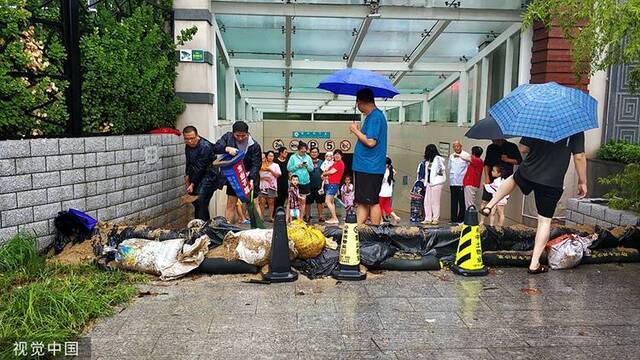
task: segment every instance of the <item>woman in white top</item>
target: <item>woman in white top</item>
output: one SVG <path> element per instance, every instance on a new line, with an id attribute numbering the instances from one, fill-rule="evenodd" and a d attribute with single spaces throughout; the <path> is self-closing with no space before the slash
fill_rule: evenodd
<path id="1" fill-rule="evenodd" d="M 399 224 L 401 219 L 395 213 L 391 207 L 391 200 L 393 192 L 394 176 L 396 172 L 393 167 L 391 160 L 388 156 L 386 159 L 386 167 L 379 196 L 379 205 L 381 209 L 383 216 L 391 216 L 396 224 Z"/>
<path id="2" fill-rule="evenodd" d="M 274 163 L 275 156 L 273 151 L 267 151 L 266 156 L 263 152 L 263 162 L 259 172 L 260 178 L 260 184 L 259 211 L 261 214 L 265 204 L 268 204 L 268 211 L 269 219 L 266 220 L 272 222 L 272 216 L 275 210 L 274 208 L 275 200 L 278 194 L 277 191 L 277 178 L 282 175 L 278 164 Z"/>
<path id="3" fill-rule="evenodd" d="M 437 148 L 434 144 L 430 144 L 425 147 L 424 159 L 418 167 L 418 177 L 420 177 L 420 167 L 424 163 L 424 178 L 417 180 L 422 180 L 425 185 L 425 191 L 424 204 L 425 218 L 422 223 L 426 225 L 438 225 L 440 214 L 440 202 L 443 185 L 446 181 L 446 170 L 444 158 L 439 153 Z"/>

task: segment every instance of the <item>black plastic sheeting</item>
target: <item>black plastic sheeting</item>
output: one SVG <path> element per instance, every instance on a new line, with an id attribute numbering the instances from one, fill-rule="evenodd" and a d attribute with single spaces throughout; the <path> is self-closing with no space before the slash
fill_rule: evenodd
<path id="1" fill-rule="evenodd" d="M 189 243 L 195 242 L 195 240 L 203 235 L 207 235 L 210 240 L 209 249 L 215 248 L 223 243 L 223 240 L 226 234 L 231 231 L 236 232 L 243 230 L 243 229 L 237 226 L 231 224 L 223 217 L 216 217 L 208 222 L 198 231 L 192 234 L 188 242 Z"/>
<path id="2" fill-rule="evenodd" d="M 435 270 L 439 270 L 442 268 L 440 260 L 434 255 L 428 255 L 424 256 L 416 254 L 400 252 L 396 252 L 393 256 L 386 259 L 379 264 L 371 266 L 368 266 L 368 268 L 379 270 L 415 271 Z"/>
<path id="3" fill-rule="evenodd" d="M 242 274 L 246 273 L 255 274 L 259 272 L 260 268 L 256 266 L 240 260 L 232 260 L 230 261 L 223 258 L 205 258 L 198 268 L 193 272 L 211 274 Z"/>
<path id="4" fill-rule="evenodd" d="M 640 253 L 637 249 L 625 248 L 609 248 L 605 249 L 592 250 L 590 256 L 584 256 L 579 264 L 625 263 L 640 262 Z M 531 259 L 531 251 L 488 251 L 483 253 L 483 263 L 488 266 L 505 267 L 511 266 L 514 267 L 528 267 Z M 547 256 L 543 254 L 540 259 L 540 263 L 547 264 Z"/>
<path id="5" fill-rule="evenodd" d="M 310 279 L 314 279 L 326 276 L 330 276 L 333 271 L 337 268 L 339 256 L 339 251 L 325 248 L 319 255 L 314 258 L 304 260 L 298 259 L 292 262 L 292 266 Z"/>

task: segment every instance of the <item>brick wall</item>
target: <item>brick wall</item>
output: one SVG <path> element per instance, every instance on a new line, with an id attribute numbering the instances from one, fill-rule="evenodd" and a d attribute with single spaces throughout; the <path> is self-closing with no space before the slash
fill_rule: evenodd
<path id="1" fill-rule="evenodd" d="M 145 222 L 153 226 L 176 226 L 182 224 L 192 212 L 190 207 L 181 205 L 179 198 L 182 194 L 184 167 L 184 147 L 180 137 L 173 135 L 132 135 L 100 137 L 20 140 L 0 141 L 0 245 L 19 230 L 37 235 L 41 249 L 52 242 L 55 229 L 52 221 L 59 211 L 71 208 L 82 210 L 100 220 L 133 223 Z"/>
<path id="2" fill-rule="evenodd" d="M 606 228 L 624 225 L 640 225 L 640 219 L 637 214 L 631 212 L 613 209 L 601 204 L 592 203 L 590 199 L 568 199 L 567 203 L 566 218 L 566 225 L 584 224 L 589 225 L 598 225 Z"/>

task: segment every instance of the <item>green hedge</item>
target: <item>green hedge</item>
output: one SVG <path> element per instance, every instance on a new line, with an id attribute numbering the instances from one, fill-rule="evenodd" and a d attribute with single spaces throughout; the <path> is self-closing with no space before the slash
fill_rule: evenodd
<path id="1" fill-rule="evenodd" d="M 125 2 L 114 0 L 103 0 L 97 4 L 97 12 L 89 12 L 81 1 L 81 61 L 83 80 L 82 94 L 83 108 L 83 132 L 88 133 L 123 134 L 145 132 L 156 127 L 174 126 L 178 116 L 184 111 L 185 105 L 175 94 L 175 85 L 177 60 L 175 54 L 176 48 L 170 29 L 172 0 L 159 0 L 156 7 L 146 0 L 132 0 Z M 64 61 L 66 54 L 58 31 L 36 19 L 59 21 L 59 2 L 53 1 L 44 9 L 40 9 L 40 0 L 0 0 L 0 138 L 62 135 L 66 133 L 68 118 L 64 93 L 67 83 L 62 76 Z M 193 28 L 182 32 L 179 40 L 188 41 L 195 32 Z"/>
<path id="2" fill-rule="evenodd" d="M 640 144 L 635 144 L 622 141 L 613 141 L 603 145 L 602 145 L 598 152 L 598 156 L 600 159 L 619 162 L 627 164 L 634 163 L 640 163 Z"/>

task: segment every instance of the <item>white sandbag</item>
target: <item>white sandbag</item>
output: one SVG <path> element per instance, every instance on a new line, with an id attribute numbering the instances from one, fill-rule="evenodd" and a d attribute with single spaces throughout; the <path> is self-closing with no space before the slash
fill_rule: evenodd
<path id="1" fill-rule="evenodd" d="M 271 253 L 271 245 L 273 229 L 251 229 L 235 232 L 228 232 L 223 241 L 223 246 L 235 247 L 235 254 L 239 260 L 258 266 L 264 266 L 269 262 Z M 289 256 L 293 259 L 297 254 L 294 243 L 290 239 L 289 244 Z"/>
<path id="2" fill-rule="evenodd" d="M 588 255 L 589 251 L 588 248 L 595 239 L 591 238 L 582 237 L 575 235 L 569 235 L 567 238 L 558 243 L 554 244 L 549 248 L 548 255 L 548 262 L 551 269 L 568 269 L 577 266 L 580 262 L 584 255 Z"/>
<path id="3" fill-rule="evenodd" d="M 204 255 L 208 251 L 209 237 L 204 235 L 195 241 L 193 245 L 184 245 L 185 239 L 176 239 L 159 242 L 159 241 L 140 239 L 129 239 L 122 242 L 118 247 L 115 259 L 116 266 L 122 269 L 137 271 L 158 275 L 163 280 L 169 280 L 178 278 L 198 267 L 204 259 Z"/>

